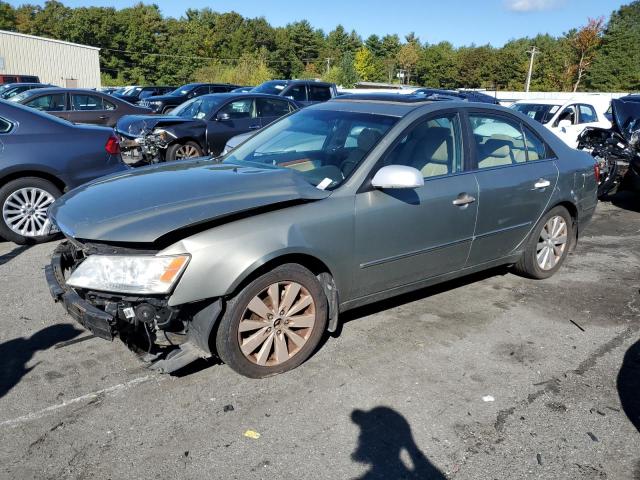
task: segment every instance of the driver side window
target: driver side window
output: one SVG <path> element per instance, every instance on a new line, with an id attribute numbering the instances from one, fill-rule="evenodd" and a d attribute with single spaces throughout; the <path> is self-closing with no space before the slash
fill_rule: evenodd
<path id="1" fill-rule="evenodd" d="M 575 105 L 570 105 L 563 110 L 556 121 L 554 126 L 558 126 L 560 121 L 565 120 L 569 120 L 573 126 L 577 123 L 577 117 Z"/>
<path id="2" fill-rule="evenodd" d="M 409 128 L 398 143 L 385 158 L 385 165 L 401 165 L 413 167 L 420 171 L 424 178 L 443 176 L 462 171 L 462 143 L 459 117 L 456 113 L 445 116 L 431 118 Z"/>

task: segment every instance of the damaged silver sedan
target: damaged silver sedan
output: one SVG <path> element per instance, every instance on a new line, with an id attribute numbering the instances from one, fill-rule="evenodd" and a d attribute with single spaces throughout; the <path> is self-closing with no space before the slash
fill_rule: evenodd
<path id="1" fill-rule="evenodd" d="M 59 245 L 45 271 L 52 295 L 75 319 L 102 339 L 118 337 L 159 369 L 171 373 L 198 358 L 217 356 L 242 375 L 258 378 L 288 371 L 310 358 L 325 332 L 338 329 L 339 312 L 498 265 L 510 264 L 520 273 L 535 279 L 547 278 L 558 271 L 596 207 L 596 168 L 590 155 L 571 149 L 542 126 L 519 114 L 498 106 L 447 101 L 435 102 L 407 95 L 344 96 L 291 114 L 248 139 L 221 160 L 200 159 L 147 167 L 103 179 L 69 192 L 54 204 L 49 214 L 68 239 Z"/>

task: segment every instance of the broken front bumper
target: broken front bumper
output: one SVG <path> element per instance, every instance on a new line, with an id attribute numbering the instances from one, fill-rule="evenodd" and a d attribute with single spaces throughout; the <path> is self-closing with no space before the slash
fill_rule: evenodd
<path id="1" fill-rule="evenodd" d="M 63 242 L 57 247 L 52 256 L 51 263 L 45 267 L 45 274 L 50 292 L 55 301 L 61 303 L 69 314 L 79 323 L 98 337 L 110 340 L 117 336 L 131 348 L 137 351 L 146 351 L 152 368 L 168 373 L 175 371 L 200 358 L 211 357 L 210 336 L 222 310 L 222 299 L 211 299 L 186 305 L 178 309 L 167 306 L 166 300 L 152 297 L 126 297 L 96 292 L 78 292 L 66 285 L 65 274 L 79 263 L 84 254 L 81 249 L 68 242 Z M 151 307 L 156 312 L 147 316 L 141 314 L 140 306 L 144 306 L 148 313 Z M 80 294 L 86 295 L 91 301 L 84 298 Z M 140 345 L 139 339 L 147 343 Z"/>
<path id="2" fill-rule="evenodd" d="M 99 309 L 80 297 L 75 291 L 69 288 L 65 287 L 64 276 L 62 265 L 62 257 L 66 252 L 59 247 L 55 251 L 52 257 L 51 264 L 45 267 L 45 276 L 52 296 L 56 302 L 61 302 L 67 312 L 79 323 L 98 337 L 109 340 L 113 340 L 115 332 L 115 317 Z"/>

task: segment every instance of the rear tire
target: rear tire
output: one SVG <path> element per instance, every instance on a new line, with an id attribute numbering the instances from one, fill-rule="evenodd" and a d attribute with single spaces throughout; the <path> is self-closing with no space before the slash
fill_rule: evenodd
<path id="1" fill-rule="evenodd" d="M 55 238 L 57 234 L 50 234 L 42 235 L 42 231 L 47 231 L 50 224 L 47 215 L 47 210 L 54 200 L 61 196 L 60 190 L 50 181 L 37 177 L 24 177 L 9 182 L 0 188 L 0 236 L 19 245 L 34 244 L 50 241 Z"/>
<path id="2" fill-rule="evenodd" d="M 175 143 L 171 145 L 167 148 L 166 157 L 167 161 L 181 160 L 186 159 L 195 158 L 203 156 L 202 148 L 196 142 L 192 141 L 188 141 L 183 143 Z"/>
<path id="3" fill-rule="evenodd" d="M 328 313 L 328 303 L 322 287 L 313 273 L 299 264 L 285 264 L 253 280 L 228 302 L 216 335 L 216 348 L 218 356 L 231 368 L 241 375 L 252 378 L 262 378 L 285 372 L 296 368 L 311 356 L 317 347 L 325 331 Z"/>
<path id="4" fill-rule="evenodd" d="M 545 214 L 536 225 L 526 243 L 525 250 L 521 258 L 514 266 L 514 270 L 522 276 L 535 279 L 545 279 L 551 277 L 560 268 L 569 252 L 574 238 L 574 231 L 573 220 L 567 209 L 561 206 L 557 206 Z"/>

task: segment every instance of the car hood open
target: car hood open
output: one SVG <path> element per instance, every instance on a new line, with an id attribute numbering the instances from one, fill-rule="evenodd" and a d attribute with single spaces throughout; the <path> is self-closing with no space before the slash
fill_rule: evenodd
<path id="1" fill-rule="evenodd" d="M 122 174 L 105 177 L 73 190 L 59 198 L 49 210 L 50 217 L 66 236 L 84 240 L 135 243 L 153 243 L 161 237 L 181 229 L 219 220 L 232 215 L 266 207 L 288 205 L 292 202 L 314 201 L 326 198 L 331 193 L 315 188 L 304 180 L 299 173 L 284 169 L 262 169 L 220 164 L 211 159 L 198 159 L 142 168 Z"/>
<path id="2" fill-rule="evenodd" d="M 618 99 L 614 99 L 612 102 L 613 119 L 618 132 L 622 134 L 625 139 L 629 141 L 632 133 L 636 130 L 640 129 L 640 103 L 638 102 L 625 101 Z"/>
<path id="3" fill-rule="evenodd" d="M 128 115 L 120 118 L 116 126 L 116 131 L 122 136 L 135 138 L 146 134 L 158 127 L 166 127 L 178 124 L 190 123 L 206 125 L 204 121 L 200 119 L 186 118 L 169 115 Z"/>

